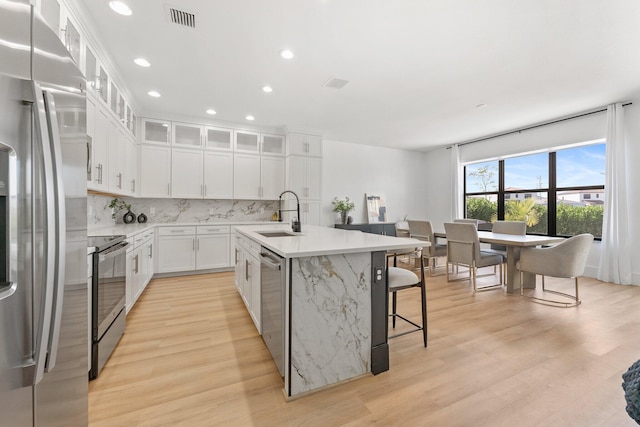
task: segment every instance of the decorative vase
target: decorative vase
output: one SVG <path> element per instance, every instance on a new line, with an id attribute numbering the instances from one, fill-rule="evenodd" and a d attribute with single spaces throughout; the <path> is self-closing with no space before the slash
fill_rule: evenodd
<path id="1" fill-rule="evenodd" d="M 140 213 L 142 214 L 138 215 L 137 220 L 138 223 L 146 223 L 147 221 L 147 217 L 144 213 Z"/>
<path id="2" fill-rule="evenodd" d="M 348 212 L 346 211 L 342 211 L 341 214 L 341 220 L 342 224 L 347 224 L 348 214 Z"/>
<path id="3" fill-rule="evenodd" d="M 129 224 L 135 222 L 136 218 L 135 214 L 130 211 L 127 211 L 123 216 L 123 221 L 125 224 Z"/>

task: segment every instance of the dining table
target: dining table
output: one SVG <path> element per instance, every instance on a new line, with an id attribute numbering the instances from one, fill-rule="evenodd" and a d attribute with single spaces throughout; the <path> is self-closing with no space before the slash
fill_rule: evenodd
<path id="1" fill-rule="evenodd" d="M 561 237 L 557 237 L 537 235 L 515 235 L 496 233 L 489 231 L 478 231 L 478 236 L 481 243 L 504 245 L 507 251 L 507 264 L 506 277 L 507 293 L 513 293 L 514 289 L 518 289 L 522 286 L 525 288 L 535 288 L 537 275 L 525 272 L 521 283 L 519 274 L 516 268 L 520 253 L 520 249 L 524 247 L 532 247 L 553 244 L 557 244 L 565 239 Z M 446 233 L 437 231 L 433 233 L 436 238 L 446 238 Z"/>

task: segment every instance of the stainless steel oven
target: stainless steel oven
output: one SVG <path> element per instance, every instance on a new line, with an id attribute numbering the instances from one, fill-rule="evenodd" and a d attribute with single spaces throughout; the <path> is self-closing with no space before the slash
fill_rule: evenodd
<path id="1" fill-rule="evenodd" d="M 125 309 L 126 283 L 126 251 L 128 244 L 125 240 L 125 236 L 102 236 L 89 238 L 89 244 L 95 247 L 92 265 L 92 300 L 91 309 L 92 329 L 92 347 L 90 379 L 96 379 L 124 332 L 126 314 Z"/>

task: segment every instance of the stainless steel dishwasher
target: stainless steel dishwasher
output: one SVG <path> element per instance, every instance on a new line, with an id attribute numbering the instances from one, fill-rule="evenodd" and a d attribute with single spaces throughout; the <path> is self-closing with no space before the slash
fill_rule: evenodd
<path id="1" fill-rule="evenodd" d="M 260 255 L 261 267 L 260 266 L 261 288 L 261 314 L 262 336 L 265 343 L 271 354 L 281 376 L 283 376 L 284 360 L 284 305 L 286 277 L 286 262 L 284 258 L 262 246 Z"/>

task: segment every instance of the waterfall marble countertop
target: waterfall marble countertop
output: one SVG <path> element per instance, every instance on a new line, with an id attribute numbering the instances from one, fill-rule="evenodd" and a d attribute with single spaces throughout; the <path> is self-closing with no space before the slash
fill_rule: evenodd
<path id="1" fill-rule="evenodd" d="M 175 226 L 231 226 L 264 225 L 272 224 L 281 225 L 282 223 L 270 221 L 258 222 L 252 221 L 254 222 L 214 222 L 174 223 L 147 223 L 117 224 L 110 226 L 105 226 L 89 229 L 87 233 L 89 237 L 99 236 L 120 235 L 125 235 L 127 238 L 154 228 L 156 227 Z"/>
<path id="2" fill-rule="evenodd" d="M 291 231 L 291 225 L 284 223 L 274 223 L 250 226 L 235 226 L 236 232 L 245 236 L 285 258 L 296 258 L 323 255 L 370 252 L 405 249 L 430 246 L 429 242 L 408 238 L 403 238 L 366 233 L 355 230 L 346 230 L 302 224 L 302 233 L 294 233 L 290 236 L 274 237 L 267 237 L 257 233 L 264 231 Z"/>

